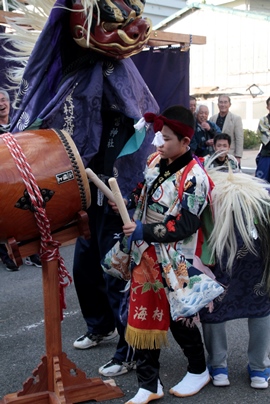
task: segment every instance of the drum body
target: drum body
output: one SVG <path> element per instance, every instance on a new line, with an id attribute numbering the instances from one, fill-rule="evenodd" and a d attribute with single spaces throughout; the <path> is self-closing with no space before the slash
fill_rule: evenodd
<path id="1" fill-rule="evenodd" d="M 63 130 L 41 129 L 39 130 L 31 130 L 14 134 L 16 141 L 20 145 L 28 163 L 31 167 L 34 177 L 43 197 L 46 214 L 49 220 L 52 232 L 75 220 L 77 212 L 88 209 L 91 200 L 88 179 L 82 161 L 75 145 L 69 134 Z M 6 144 L 0 135 L 0 242 L 5 242 L 12 237 L 18 242 L 40 238 L 40 233 L 35 218 L 29 196 L 17 166 Z"/>

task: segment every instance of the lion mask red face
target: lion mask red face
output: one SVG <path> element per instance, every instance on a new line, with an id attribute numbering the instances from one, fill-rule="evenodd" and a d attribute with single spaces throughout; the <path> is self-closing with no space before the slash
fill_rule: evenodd
<path id="1" fill-rule="evenodd" d="M 100 52 L 116 59 L 121 59 L 126 58 L 141 51 L 143 47 L 148 40 L 151 32 L 152 25 L 150 19 L 142 19 L 142 15 L 144 7 L 145 1 L 133 0 L 73 0 L 73 11 L 70 18 L 71 27 L 73 38 L 79 46 L 92 49 L 94 51 Z"/>

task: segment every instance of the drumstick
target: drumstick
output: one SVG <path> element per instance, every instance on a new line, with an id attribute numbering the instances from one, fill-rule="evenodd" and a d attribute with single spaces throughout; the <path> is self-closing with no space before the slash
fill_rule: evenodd
<path id="1" fill-rule="evenodd" d="M 115 199 L 112 192 L 99 178 L 90 168 L 86 168 L 86 173 L 88 177 L 100 190 L 108 199 L 115 203 Z"/>
<path id="2" fill-rule="evenodd" d="M 114 199 L 119 211 L 119 212 L 124 224 L 127 224 L 131 222 L 128 212 L 119 188 L 118 184 L 115 178 L 111 177 L 108 181 L 110 187 L 114 196 Z"/>

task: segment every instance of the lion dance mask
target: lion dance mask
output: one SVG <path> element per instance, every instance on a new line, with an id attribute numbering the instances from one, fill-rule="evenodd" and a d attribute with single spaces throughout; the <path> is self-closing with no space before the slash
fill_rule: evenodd
<path id="1" fill-rule="evenodd" d="M 141 51 L 145 44 L 148 40 L 151 32 L 152 26 L 151 22 L 148 18 L 143 19 L 142 14 L 144 9 L 145 1 L 133 0 L 73 0 L 72 12 L 70 18 L 70 25 L 73 38 L 78 45 L 85 48 L 89 48 L 93 50 L 107 55 L 116 59 L 121 59 L 129 57 Z"/>

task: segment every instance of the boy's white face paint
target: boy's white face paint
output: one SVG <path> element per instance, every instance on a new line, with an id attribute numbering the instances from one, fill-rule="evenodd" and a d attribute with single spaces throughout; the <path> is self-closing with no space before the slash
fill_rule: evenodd
<path id="1" fill-rule="evenodd" d="M 164 145 L 165 142 L 163 137 L 162 132 L 159 131 L 155 133 L 155 136 L 152 142 L 153 145 L 157 147 Z"/>

